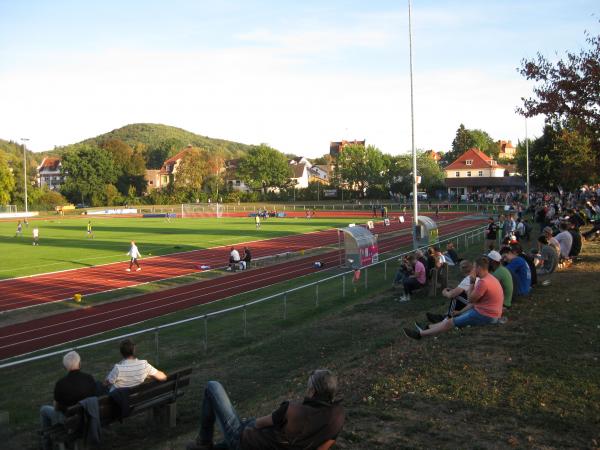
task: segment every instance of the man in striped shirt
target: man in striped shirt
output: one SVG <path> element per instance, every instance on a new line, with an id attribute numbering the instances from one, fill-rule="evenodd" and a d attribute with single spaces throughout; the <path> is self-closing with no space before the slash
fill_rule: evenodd
<path id="1" fill-rule="evenodd" d="M 168 378 L 165 373 L 155 368 L 145 360 L 139 360 L 135 355 L 135 345 L 133 341 L 129 339 L 124 339 L 120 345 L 120 352 L 123 357 L 122 361 L 116 364 L 107 376 L 104 384 L 110 387 L 111 390 L 117 388 L 127 388 L 136 386 L 144 382 L 146 378 L 151 377 L 159 381 L 164 381 Z"/>

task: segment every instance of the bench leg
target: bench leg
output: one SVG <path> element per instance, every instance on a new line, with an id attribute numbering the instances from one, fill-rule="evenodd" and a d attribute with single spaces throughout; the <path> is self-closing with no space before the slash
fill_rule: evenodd
<path id="1" fill-rule="evenodd" d="M 177 413 L 176 402 L 174 402 L 168 405 L 167 404 L 168 412 L 168 419 L 169 427 L 173 429 L 176 425 L 176 419 Z"/>

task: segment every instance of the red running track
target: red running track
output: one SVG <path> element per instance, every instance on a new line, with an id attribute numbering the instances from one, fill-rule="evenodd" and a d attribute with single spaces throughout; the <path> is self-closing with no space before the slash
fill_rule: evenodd
<path id="1" fill-rule="evenodd" d="M 0 330 L 0 360 L 71 341 L 160 316 L 179 310 L 215 301 L 254 289 L 260 288 L 316 271 L 311 264 L 317 257 L 312 257 L 248 271 L 240 272 L 231 275 L 140 296 L 125 300 L 59 314 L 5 327 Z M 380 241 L 380 248 L 382 252 L 410 243 L 412 239 L 410 235 L 403 235 Z M 441 226 L 439 231 L 444 234 L 454 233 L 465 228 L 465 221 Z M 339 254 L 337 250 L 318 256 L 319 260 L 334 266 L 339 260 Z M 468 226 L 475 225 L 483 221 L 469 221 Z"/>
<path id="2" fill-rule="evenodd" d="M 68 299 L 77 293 L 88 295 L 196 273 L 200 265 L 207 265 L 213 267 L 222 267 L 228 259 L 229 246 L 220 246 L 215 248 L 178 253 L 162 256 L 141 259 L 142 272 L 125 272 L 129 262 L 115 263 L 0 281 L 2 296 L 0 300 L 0 312 L 35 306 L 46 303 Z M 323 231 L 275 238 L 248 243 L 254 259 L 286 252 L 292 252 L 329 245 L 337 243 L 337 233 L 334 229 Z M 407 215 L 405 223 L 401 224 L 397 219 L 392 221 L 392 226 L 384 228 L 382 222 L 376 224 L 375 233 L 386 233 L 409 227 L 411 216 Z M 456 214 L 440 214 L 440 220 L 457 217 Z"/>

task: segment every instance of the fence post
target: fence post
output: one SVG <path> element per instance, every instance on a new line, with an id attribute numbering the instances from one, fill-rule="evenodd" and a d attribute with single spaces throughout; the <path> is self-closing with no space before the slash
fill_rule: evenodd
<path id="1" fill-rule="evenodd" d="M 346 276 L 344 275 L 342 275 L 342 298 L 345 298 L 346 294 Z"/>
<path id="2" fill-rule="evenodd" d="M 384 264 L 384 280 L 387 280 L 387 261 L 385 261 Z"/>
<path id="3" fill-rule="evenodd" d="M 204 341 L 204 348 L 205 354 L 207 351 L 207 347 L 208 341 L 207 343 L 208 333 L 207 324 L 208 320 L 208 316 L 206 314 L 204 317 L 204 332 L 205 336 Z"/>
<path id="4" fill-rule="evenodd" d="M 465 250 L 468 246 L 468 241 L 467 234 L 464 235 L 465 245 Z"/>
<path id="5" fill-rule="evenodd" d="M 315 286 L 315 306 L 318 307 L 319 307 L 319 284 L 318 282 Z"/>
<path id="6" fill-rule="evenodd" d="M 365 267 L 365 289 L 369 288 L 368 287 L 368 267 Z"/>
<path id="7" fill-rule="evenodd" d="M 283 320 L 286 320 L 287 318 L 287 292 L 285 292 L 283 298 Z"/>
<path id="8" fill-rule="evenodd" d="M 247 307 L 248 306 L 244 305 L 243 312 L 243 327 L 244 325 L 243 336 L 246 337 L 247 337 Z"/>
<path id="9" fill-rule="evenodd" d="M 156 364 L 160 366 L 159 355 L 159 331 L 158 327 L 156 328 L 155 329 L 155 344 L 156 360 Z"/>

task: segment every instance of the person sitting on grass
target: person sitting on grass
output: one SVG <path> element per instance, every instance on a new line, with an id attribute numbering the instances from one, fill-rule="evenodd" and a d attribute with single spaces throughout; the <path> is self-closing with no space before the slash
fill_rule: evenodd
<path id="1" fill-rule="evenodd" d="M 503 260 L 507 263 L 506 266 L 511 272 L 515 276 L 516 284 L 514 287 L 517 296 L 529 295 L 531 288 L 531 271 L 525 259 L 520 257 L 521 249 L 520 245 L 512 244 L 509 248 L 505 248 L 500 252 L 503 256 Z"/>
<path id="2" fill-rule="evenodd" d="M 460 263 L 462 259 L 459 256 L 455 248 L 454 243 L 450 242 L 449 242 L 446 247 L 446 252 L 444 255 L 446 259 L 446 262 L 450 265 L 456 265 Z"/>
<path id="3" fill-rule="evenodd" d="M 548 246 L 549 244 L 556 252 L 558 258 L 560 255 L 560 245 L 559 243 L 553 235 L 553 231 L 551 227 L 547 226 L 543 229 L 543 234 L 546 238 L 548 242 Z"/>
<path id="4" fill-rule="evenodd" d="M 426 274 L 426 270 L 424 265 L 418 260 L 414 254 L 410 254 L 408 258 L 409 266 L 412 270 L 411 274 L 403 280 L 404 294 L 400 299 L 400 301 L 410 301 L 410 296 L 414 290 L 424 287 L 427 281 Z"/>
<path id="5" fill-rule="evenodd" d="M 64 423 L 65 418 L 64 414 L 69 407 L 75 405 L 80 401 L 88 397 L 96 396 L 97 392 L 97 384 L 92 376 L 81 371 L 81 359 L 78 353 L 73 350 L 63 356 L 63 366 L 67 370 L 68 374 L 57 381 L 54 388 L 54 400 L 53 405 L 46 405 L 41 407 L 40 412 L 40 418 L 43 431 L 50 428 L 54 425 L 60 423 Z M 48 437 L 44 437 L 42 443 L 42 448 L 45 450 L 53 448 L 53 443 Z"/>
<path id="6" fill-rule="evenodd" d="M 497 323 L 502 314 L 502 307 L 504 298 L 502 287 L 497 279 L 489 273 L 489 259 L 483 255 L 475 260 L 475 266 L 470 275 L 467 297 L 469 304 L 463 308 L 459 315 L 451 318 L 446 318 L 442 321 L 424 328 L 415 323 L 415 329 L 403 328 L 404 334 L 408 337 L 418 340 L 426 336 L 432 336 L 452 330 L 454 327 L 463 328 L 467 326 L 479 326 Z"/>
<path id="7" fill-rule="evenodd" d="M 559 227 L 560 232 L 554 237 L 559 244 L 560 252 L 560 260 L 570 260 L 570 256 L 569 256 L 573 242 L 573 236 L 568 232 L 569 224 L 565 221 L 561 221 Z"/>
<path id="8" fill-rule="evenodd" d="M 159 381 L 164 381 L 168 378 L 165 373 L 155 368 L 145 360 L 139 360 L 135 355 L 135 343 L 130 339 L 126 339 L 120 342 L 120 350 L 123 360 L 115 365 L 104 381 L 104 385 L 112 390 L 116 388 L 128 388 L 136 386 L 144 382 L 149 377 L 153 378 Z"/>
<path id="9" fill-rule="evenodd" d="M 538 250 L 535 258 L 537 262 L 536 266 L 538 267 L 536 270 L 538 276 L 542 276 L 551 274 L 555 271 L 558 265 L 558 257 L 554 248 L 550 247 L 546 238 L 544 235 L 538 237 Z"/>
<path id="10" fill-rule="evenodd" d="M 511 308 L 513 296 L 514 291 L 513 278 L 510 272 L 502 263 L 502 257 L 500 253 L 496 251 L 490 251 L 487 255 L 489 262 L 490 273 L 499 281 L 502 287 L 504 298 L 503 305 L 507 308 Z"/>
<path id="11" fill-rule="evenodd" d="M 460 271 L 464 278 L 455 289 L 446 288 L 442 290 L 442 295 L 450 300 L 448 310 L 446 315 L 426 313 L 427 320 L 431 323 L 437 323 L 460 313 L 468 303 L 467 294 L 470 284 L 470 277 L 473 267 L 472 261 L 467 260 L 462 260 L 459 265 Z"/>
<path id="12" fill-rule="evenodd" d="M 242 421 L 233 406 L 224 388 L 219 382 L 209 381 L 204 391 L 201 413 L 200 430 L 195 440 L 187 445 L 187 450 L 212 450 L 215 420 L 221 429 L 225 442 L 215 447 L 239 450 L 287 449 L 307 449 L 326 450 L 332 446 L 341 430 L 345 420 L 345 414 L 343 408 L 335 398 L 337 391 L 337 379 L 333 373 L 325 369 L 312 371 L 308 379 L 306 396 L 302 402 L 285 401 L 272 414 L 257 418 Z"/>
<path id="13" fill-rule="evenodd" d="M 396 273 L 392 286 L 392 289 L 403 285 L 404 279 L 408 277 L 412 272 L 412 267 L 408 261 L 408 256 L 405 256 L 400 260 L 400 264 Z"/>

